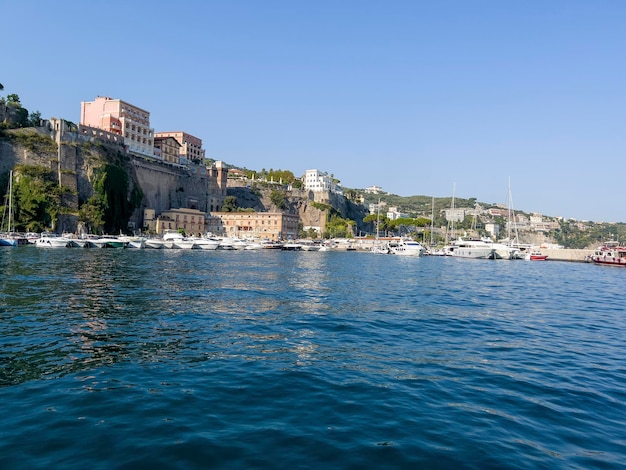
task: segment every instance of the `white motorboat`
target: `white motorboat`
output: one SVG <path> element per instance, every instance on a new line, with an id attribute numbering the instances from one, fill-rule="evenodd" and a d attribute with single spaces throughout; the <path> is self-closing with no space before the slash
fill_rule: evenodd
<path id="1" fill-rule="evenodd" d="M 421 245 L 418 241 L 403 239 L 397 241 L 395 240 L 389 243 L 389 250 L 391 254 L 403 256 L 422 256 L 426 251 L 423 245 Z"/>
<path id="2" fill-rule="evenodd" d="M 39 238 L 35 242 L 36 247 L 58 248 L 65 248 L 71 246 L 72 240 L 73 239 L 52 233 L 42 233 Z"/>
<path id="3" fill-rule="evenodd" d="M 281 248 L 281 249 L 285 251 L 299 251 L 302 249 L 302 245 L 299 243 L 293 241 L 289 241 L 284 243 L 283 244 Z"/>
<path id="4" fill-rule="evenodd" d="M 490 244 L 494 248 L 493 259 L 501 259 L 512 260 L 521 258 L 519 249 L 503 243 L 492 242 L 490 239 L 484 240 L 486 244 Z"/>
<path id="5" fill-rule="evenodd" d="M 252 240 L 251 242 L 250 240 L 244 249 L 247 250 L 258 250 L 263 248 L 263 244 L 259 241 Z"/>
<path id="6" fill-rule="evenodd" d="M 186 238 L 182 233 L 176 232 L 166 232 L 163 236 L 163 246 L 176 249 L 192 249 L 195 247 L 195 243 L 194 239 Z"/>
<path id="7" fill-rule="evenodd" d="M 126 243 L 126 247 L 129 248 L 142 249 L 146 247 L 146 238 L 141 236 L 120 236 L 119 239 Z"/>
<path id="8" fill-rule="evenodd" d="M 299 240 L 298 242 L 301 246 L 301 250 L 304 251 L 319 251 L 321 247 L 321 244 L 316 242 L 312 240 Z"/>
<path id="9" fill-rule="evenodd" d="M 192 238 L 195 244 L 195 248 L 206 250 L 216 250 L 219 246 L 220 242 L 216 239 L 206 238 Z"/>
<path id="10" fill-rule="evenodd" d="M 495 248 L 493 248 L 492 244 L 481 240 L 470 239 L 466 240 L 460 238 L 443 248 L 447 256 L 462 258 L 483 259 L 494 259 Z"/>
<path id="11" fill-rule="evenodd" d="M 125 248 L 127 244 L 125 241 L 116 236 L 104 235 L 97 238 L 88 238 L 89 244 L 97 248 Z"/>
<path id="12" fill-rule="evenodd" d="M 164 247 L 163 244 L 163 240 L 155 238 L 147 238 L 145 241 L 145 246 L 146 248 L 157 249 L 161 249 Z"/>

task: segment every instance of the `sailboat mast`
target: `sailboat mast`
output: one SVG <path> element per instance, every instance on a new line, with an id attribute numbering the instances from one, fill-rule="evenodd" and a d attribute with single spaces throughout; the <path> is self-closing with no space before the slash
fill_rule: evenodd
<path id="1" fill-rule="evenodd" d="M 519 238 L 517 228 L 517 224 L 515 220 L 515 217 L 513 203 L 511 188 L 510 178 L 509 176 L 508 191 L 508 215 L 509 217 L 507 234 L 509 241 L 509 245 L 512 245 L 511 234 L 511 225 L 514 224 L 515 240 L 516 243 L 519 243 Z"/>
<path id="2" fill-rule="evenodd" d="M 13 214 L 12 207 L 12 188 L 13 172 L 14 171 L 10 170 L 9 179 L 9 188 L 8 209 L 8 232 L 11 233 L 13 232 L 12 225 Z M 13 224 L 14 226 L 14 221 Z"/>
<path id="3" fill-rule="evenodd" d="M 434 195 L 432 198 L 431 218 L 431 224 L 430 241 L 430 245 L 432 248 L 433 244 L 433 240 L 434 222 Z"/>
<path id="4" fill-rule="evenodd" d="M 380 204 L 381 200 L 379 197 L 377 207 L 377 215 L 376 234 L 376 238 L 378 241 L 379 235 L 379 230 L 380 212 Z"/>

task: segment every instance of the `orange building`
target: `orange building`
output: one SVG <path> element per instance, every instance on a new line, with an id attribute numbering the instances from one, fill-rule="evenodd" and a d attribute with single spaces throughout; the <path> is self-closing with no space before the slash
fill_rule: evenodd
<path id="1" fill-rule="evenodd" d="M 278 240 L 297 239 L 299 234 L 299 225 L 300 219 L 297 214 L 290 214 L 279 212 L 272 213 L 268 212 L 212 212 L 210 216 L 206 218 L 207 231 L 215 235 L 222 236 L 244 238 L 259 238 L 273 240 Z"/>

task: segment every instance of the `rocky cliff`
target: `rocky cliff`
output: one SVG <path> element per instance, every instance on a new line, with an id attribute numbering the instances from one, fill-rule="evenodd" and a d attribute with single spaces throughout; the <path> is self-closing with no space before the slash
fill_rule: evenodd
<path id="1" fill-rule="evenodd" d="M 287 206 L 284 210 L 279 208 L 271 201 L 272 188 L 250 188 L 236 183 L 228 185 L 227 196 L 233 196 L 237 198 L 237 205 L 241 208 L 249 208 L 259 212 L 278 212 L 282 210 L 299 215 L 301 223 L 304 227 L 320 227 L 321 231 L 325 231 L 326 224 L 330 210 L 321 208 L 325 206 L 332 207 L 333 212 L 345 219 L 353 220 L 356 224 L 355 234 L 364 231 L 372 232 L 375 228 L 370 224 L 366 224 L 362 221 L 369 213 L 368 209 L 362 205 L 356 204 L 349 200 L 345 196 L 329 192 L 315 193 L 311 191 L 289 190 L 284 191 Z"/>

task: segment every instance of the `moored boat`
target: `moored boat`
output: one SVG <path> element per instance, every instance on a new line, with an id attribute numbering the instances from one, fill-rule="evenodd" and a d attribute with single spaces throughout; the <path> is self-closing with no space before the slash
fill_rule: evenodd
<path id="1" fill-rule="evenodd" d="M 542 261 L 547 260 L 548 256 L 544 254 L 539 251 L 531 251 L 523 254 L 523 260 Z"/>
<path id="2" fill-rule="evenodd" d="M 186 238 L 182 233 L 176 232 L 170 231 L 172 232 L 166 232 L 163 236 L 163 246 L 165 247 L 177 249 L 193 249 L 195 246 L 195 240 Z"/>
<path id="3" fill-rule="evenodd" d="M 483 259 L 494 259 L 495 255 L 495 248 L 490 244 L 482 240 L 466 239 L 459 238 L 444 248 L 446 255 L 460 258 Z"/>
<path id="4" fill-rule="evenodd" d="M 208 238 L 203 237 L 201 238 L 193 238 L 194 243 L 196 248 L 204 250 L 214 250 L 218 249 L 220 243 L 219 240 Z"/>
<path id="5" fill-rule="evenodd" d="M 283 243 L 279 241 L 267 241 L 263 243 L 263 249 L 282 249 Z"/>
<path id="6" fill-rule="evenodd" d="M 302 249 L 302 245 L 296 242 L 291 241 L 287 241 L 289 242 L 285 242 L 282 246 L 281 249 L 285 251 L 299 251 Z"/>
<path id="7" fill-rule="evenodd" d="M 35 240 L 35 246 L 39 247 L 54 248 L 63 248 L 71 246 L 72 239 L 67 237 L 63 236 L 57 234 L 44 232 L 40 236 L 39 238 Z"/>
<path id="8" fill-rule="evenodd" d="M 590 258 L 593 263 L 604 265 L 619 266 L 626 266 L 626 246 L 622 246 L 617 242 L 608 242 L 596 250 Z"/>
<path id="9" fill-rule="evenodd" d="M 128 243 L 116 236 L 105 235 L 95 238 L 89 238 L 88 240 L 90 245 L 99 248 L 125 248 Z"/>
<path id="10" fill-rule="evenodd" d="M 400 240 L 389 243 L 389 249 L 391 254 L 403 256 L 421 256 L 425 253 L 425 249 L 423 245 L 416 241 L 407 239 L 400 239 Z"/>

